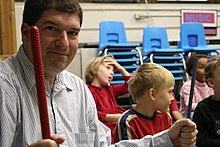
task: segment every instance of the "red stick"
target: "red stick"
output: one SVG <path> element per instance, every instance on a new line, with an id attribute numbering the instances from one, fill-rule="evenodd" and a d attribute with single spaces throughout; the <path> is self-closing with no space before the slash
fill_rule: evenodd
<path id="1" fill-rule="evenodd" d="M 44 71 L 43 66 L 41 49 L 40 42 L 39 30 L 38 29 L 36 26 L 32 26 L 30 29 L 30 36 L 32 49 L 34 69 L 36 85 L 38 98 L 38 103 L 40 116 L 42 135 L 43 139 L 49 139 L 51 138 L 50 131 L 50 127 L 49 122 L 47 105 L 46 94 L 46 90 L 44 80 Z"/>

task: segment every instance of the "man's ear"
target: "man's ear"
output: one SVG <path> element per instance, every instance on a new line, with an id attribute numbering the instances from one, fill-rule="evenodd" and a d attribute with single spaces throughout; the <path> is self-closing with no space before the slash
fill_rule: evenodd
<path id="1" fill-rule="evenodd" d="M 29 34 L 30 30 L 29 32 L 30 28 L 29 25 L 25 24 L 27 23 L 22 23 L 21 27 L 22 39 L 23 42 L 29 40 L 29 36 L 30 36 Z"/>
<path id="2" fill-rule="evenodd" d="M 214 83 L 212 78 L 208 78 L 206 81 L 206 83 L 207 83 L 209 87 L 214 88 Z"/>
<path id="3" fill-rule="evenodd" d="M 151 88 L 148 90 L 148 92 L 149 96 L 152 101 L 156 101 L 156 94 L 155 89 Z"/>

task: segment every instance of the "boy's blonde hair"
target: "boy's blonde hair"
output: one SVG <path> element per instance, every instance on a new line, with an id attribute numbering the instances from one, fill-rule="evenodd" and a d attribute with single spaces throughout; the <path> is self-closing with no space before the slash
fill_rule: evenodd
<path id="1" fill-rule="evenodd" d="M 91 60 L 86 69 L 85 76 L 86 84 L 89 85 L 90 85 L 95 77 L 95 75 L 96 77 L 100 66 L 100 65 L 104 65 L 105 61 L 104 63 L 104 59 L 107 57 L 110 57 L 114 59 L 112 55 L 107 55 L 105 56 L 97 57 Z"/>
<path id="2" fill-rule="evenodd" d="M 144 95 L 148 89 L 149 90 L 150 88 L 154 88 L 156 93 L 156 94 L 162 89 L 168 87 L 173 86 L 175 82 L 172 74 L 170 71 L 158 64 L 152 63 L 144 63 L 137 69 L 133 76 L 128 82 L 128 87 L 129 91 L 133 98 L 134 102 L 140 97 Z"/>
<path id="3" fill-rule="evenodd" d="M 208 78 L 213 77 L 214 70 L 219 66 L 220 66 L 220 56 L 215 56 L 217 57 L 210 58 L 207 62 L 205 66 L 204 72 L 205 74 L 205 76 L 206 82 Z"/>

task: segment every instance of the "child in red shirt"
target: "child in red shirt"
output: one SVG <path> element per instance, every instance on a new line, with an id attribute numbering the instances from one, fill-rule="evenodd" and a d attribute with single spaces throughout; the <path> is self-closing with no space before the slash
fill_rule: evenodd
<path id="1" fill-rule="evenodd" d="M 139 68 L 134 74 L 128 82 L 128 87 L 129 91 L 133 99 L 135 103 L 136 101 L 136 106 L 125 112 L 123 114 L 119 120 L 115 130 L 114 131 L 114 142 L 118 142 L 120 140 L 139 139 L 146 135 L 152 135 L 164 130 L 168 129 L 172 124 L 172 119 L 168 112 L 169 106 L 173 99 L 172 92 L 174 88 L 175 81 L 173 75 L 168 70 L 161 66 L 157 64 L 153 63 L 143 63 Z"/>
<path id="2" fill-rule="evenodd" d="M 98 113 L 98 117 L 100 121 L 110 128 L 112 133 L 115 127 L 118 120 L 122 114 L 125 110 L 124 108 L 118 106 L 116 102 L 116 98 L 125 94 L 128 93 L 127 82 L 126 82 L 130 77 L 131 75 L 119 64 L 112 58 L 113 57 L 108 55 L 106 56 L 98 57 L 91 61 L 86 70 L 85 79 L 86 79 L 86 83 L 88 86 L 94 98 L 96 105 Z M 114 71 L 117 71 L 121 73 L 126 83 L 122 84 L 112 85 L 109 84 L 113 78 Z"/>

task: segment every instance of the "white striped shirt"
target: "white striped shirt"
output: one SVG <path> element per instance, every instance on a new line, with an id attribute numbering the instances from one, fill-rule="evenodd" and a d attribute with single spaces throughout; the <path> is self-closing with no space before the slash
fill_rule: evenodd
<path id="1" fill-rule="evenodd" d="M 25 54 L 22 45 L 16 55 L 12 56 L 0 63 L 0 147 L 24 147 L 38 140 L 42 139 L 40 122 L 38 108 L 38 102 L 36 92 L 33 65 Z M 45 82 L 48 108 L 48 112 L 50 124 L 51 134 L 58 134 L 64 137 L 66 141 L 59 147 L 106 147 L 111 145 L 110 130 L 98 120 L 96 107 L 92 96 L 88 88 L 80 78 L 66 71 L 63 71 L 57 75 L 53 93 L 51 93 L 48 82 Z M 140 140 L 131 140 L 123 141 L 111 146 L 128 147 L 171 147 L 173 146 L 166 130 L 161 133 L 154 136 L 147 136 Z"/>

